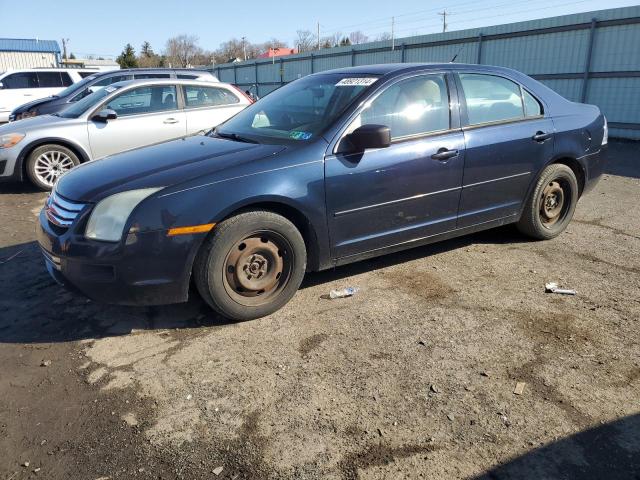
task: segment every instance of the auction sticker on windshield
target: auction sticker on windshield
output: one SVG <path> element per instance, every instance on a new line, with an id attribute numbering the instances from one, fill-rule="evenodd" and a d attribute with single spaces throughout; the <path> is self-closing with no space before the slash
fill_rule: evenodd
<path id="1" fill-rule="evenodd" d="M 364 77 L 360 78 L 344 78 L 339 81 L 335 86 L 368 86 L 374 83 L 378 78 Z"/>

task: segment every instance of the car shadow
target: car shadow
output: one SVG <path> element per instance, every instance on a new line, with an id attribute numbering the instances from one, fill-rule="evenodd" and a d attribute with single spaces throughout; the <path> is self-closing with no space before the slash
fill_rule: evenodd
<path id="1" fill-rule="evenodd" d="M 192 329 L 229 326 L 235 323 L 216 314 L 204 303 L 196 292 L 191 292 L 189 301 L 185 303 L 150 307 L 132 307 L 108 305 L 92 301 L 76 293 L 71 292 L 54 282 L 46 271 L 40 250 L 36 241 L 0 248 L 0 291 L 4 293 L 0 298 L 0 343 L 37 343 L 64 342 L 121 335 L 125 335 L 135 330 Z M 324 271 L 307 274 L 301 288 L 307 288 L 339 280 L 362 273 L 404 263 L 473 244 L 489 243 L 494 244 L 528 241 L 509 226 L 496 229 L 408 250 Z"/>
<path id="2" fill-rule="evenodd" d="M 542 479 L 601 480 L 640 480 L 640 414 L 634 414 L 578 433 L 561 439 L 545 446 L 531 450 L 524 454 L 492 469 L 474 479 L 479 480 L 538 480 Z"/>

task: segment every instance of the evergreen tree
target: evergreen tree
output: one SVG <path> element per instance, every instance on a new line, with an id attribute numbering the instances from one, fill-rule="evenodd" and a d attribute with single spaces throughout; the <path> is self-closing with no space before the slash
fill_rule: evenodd
<path id="1" fill-rule="evenodd" d="M 128 43 L 124 48 L 121 54 L 116 58 L 116 62 L 123 68 L 138 68 L 138 63 L 135 55 L 135 51 L 133 47 Z"/>
<path id="2" fill-rule="evenodd" d="M 146 41 L 142 43 L 141 50 L 141 55 L 142 57 L 146 57 L 148 58 L 153 56 L 154 54 L 153 50 L 149 42 L 147 41 Z"/>

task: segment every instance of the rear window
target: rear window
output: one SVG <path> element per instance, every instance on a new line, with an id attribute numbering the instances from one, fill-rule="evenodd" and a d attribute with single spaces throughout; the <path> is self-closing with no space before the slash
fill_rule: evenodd
<path id="1" fill-rule="evenodd" d="M 240 101 L 238 97 L 229 91 L 223 88 L 203 86 L 183 85 L 183 90 L 186 108 L 195 108 L 230 105 L 239 103 Z"/>

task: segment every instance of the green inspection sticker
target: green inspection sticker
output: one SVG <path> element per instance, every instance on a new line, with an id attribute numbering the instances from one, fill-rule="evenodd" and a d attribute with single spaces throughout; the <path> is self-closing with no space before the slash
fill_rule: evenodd
<path id="1" fill-rule="evenodd" d="M 298 131 L 294 131 L 290 132 L 289 137 L 296 140 L 307 140 L 311 138 L 312 137 L 312 133 L 308 132 Z"/>

